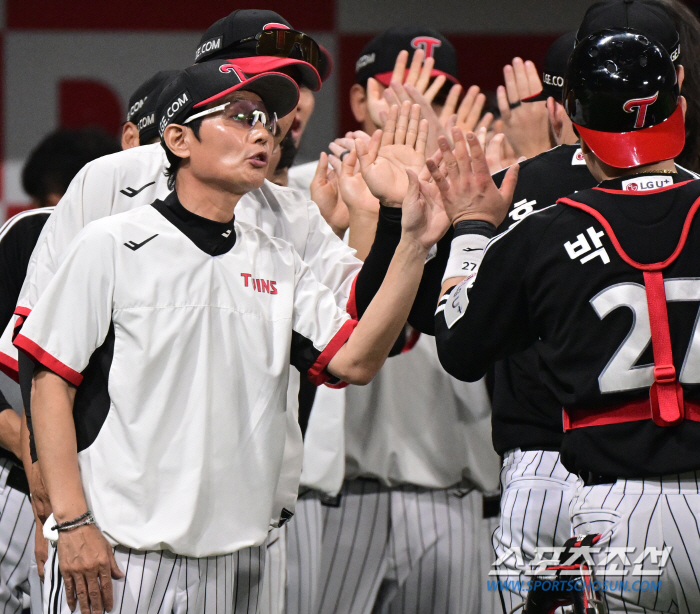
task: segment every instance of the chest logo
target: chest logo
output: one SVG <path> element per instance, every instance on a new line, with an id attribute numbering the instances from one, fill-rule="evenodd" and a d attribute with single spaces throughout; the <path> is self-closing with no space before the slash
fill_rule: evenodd
<path id="1" fill-rule="evenodd" d="M 150 186 L 155 184 L 155 180 L 151 182 L 144 185 L 140 188 L 136 189 L 130 187 L 126 187 L 125 189 L 120 190 L 121 193 L 130 198 L 133 198 L 146 188 Z"/>
<path id="2" fill-rule="evenodd" d="M 272 280 L 267 280 L 254 278 L 251 274 L 242 273 L 240 277 L 243 277 L 245 287 L 251 287 L 255 292 L 264 293 L 275 295 L 278 293 L 276 286 L 276 281 Z"/>
<path id="3" fill-rule="evenodd" d="M 133 251 L 135 251 L 139 249 L 159 235 L 155 234 L 140 243 L 137 243 L 133 241 L 129 241 L 123 244 Z"/>
<path id="4" fill-rule="evenodd" d="M 610 259 L 608 254 L 600 239 L 605 234 L 603 231 L 597 232 L 593 227 L 589 227 L 586 231 L 591 242 L 591 244 L 583 233 L 578 234 L 575 242 L 568 241 L 563 245 L 568 255 L 572 260 L 579 259 L 581 264 L 588 262 L 599 256 L 604 264 L 610 263 Z"/>

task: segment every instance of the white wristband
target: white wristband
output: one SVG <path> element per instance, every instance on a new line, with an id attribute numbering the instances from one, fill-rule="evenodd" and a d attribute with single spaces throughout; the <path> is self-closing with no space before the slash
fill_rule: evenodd
<path id="1" fill-rule="evenodd" d="M 443 285 L 447 279 L 465 277 L 475 275 L 483 258 L 485 248 L 490 240 L 488 237 L 478 234 L 464 234 L 452 238 L 450 253 L 442 281 Z"/>

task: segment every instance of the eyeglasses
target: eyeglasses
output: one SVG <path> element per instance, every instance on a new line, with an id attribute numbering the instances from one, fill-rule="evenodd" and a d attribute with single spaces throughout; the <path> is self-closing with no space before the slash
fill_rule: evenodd
<path id="1" fill-rule="evenodd" d="M 186 119 L 183 123 L 187 124 L 198 118 L 226 110 L 225 117 L 230 120 L 247 126 L 253 128 L 258 121 L 274 136 L 277 132 L 278 117 L 274 112 L 271 117 L 253 101 L 243 100 L 238 101 L 228 102 L 205 110 L 195 114 Z"/>
<path id="2" fill-rule="evenodd" d="M 273 56 L 285 58 L 293 58 L 300 59 L 312 65 L 318 71 L 320 52 L 319 45 L 310 37 L 300 32 L 287 29 L 270 29 L 232 43 L 232 46 L 255 40 L 256 44 L 256 54 L 260 56 Z"/>

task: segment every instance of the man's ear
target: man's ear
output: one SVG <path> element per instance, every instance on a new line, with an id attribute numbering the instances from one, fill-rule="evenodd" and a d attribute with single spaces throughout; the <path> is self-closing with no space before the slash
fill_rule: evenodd
<path id="1" fill-rule="evenodd" d="M 190 154 L 189 131 L 183 126 L 176 124 L 171 124 L 166 127 L 163 136 L 163 140 L 170 151 L 175 155 L 182 158 L 189 158 Z"/>
<path id="2" fill-rule="evenodd" d="M 123 126 L 121 138 L 121 145 L 123 150 L 124 150 L 140 146 L 140 141 L 138 127 L 132 122 L 126 122 Z"/>
<path id="3" fill-rule="evenodd" d="M 358 123 L 363 124 L 367 117 L 367 97 L 365 88 L 359 84 L 354 84 L 350 90 L 350 104 L 353 115 Z"/>

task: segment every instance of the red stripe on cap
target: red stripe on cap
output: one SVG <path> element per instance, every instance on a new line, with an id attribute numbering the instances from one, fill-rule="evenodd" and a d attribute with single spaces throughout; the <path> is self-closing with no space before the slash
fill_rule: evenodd
<path id="1" fill-rule="evenodd" d="M 330 379 L 330 375 L 325 370 L 330 361 L 347 341 L 358 323 L 357 321 L 352 319 L 346 321 L 330 341 L 311 367 L 308 371 L 307 375 L 309 379 L 314 385 L 318 386 L 324 383 Z"/>
<path id="2" fill-rule="evenodd" d="M 83 381 L 83 376 L 78 372 L 66 365 L 46 351 L 33 341 L 26 337 L 20 333 L 14 341 L 14 345 L 26 353 L 31 357 L 70 383 L 77 387 Z"/>
<path id="3" fill-rule="evenodd" d="M 393 73 L 394 72 L 386 72 L 384 73 L 379 73 L 372 76 L 375 79 L 380 82 L 383 86 L 389 87 Z M 431 70 L 431 77 L 436 77 L 441 75 L 446 77 L 448 81 L 450 81 L 455 84 L 461 84 L 454 76 L 447 73 L 443 71 L 436 69 Z M 408 71 L 406 72 L 404 83 L 408 76 Z"/>
<path id="4" fill-rule="evenodd" d="M 289 26 L 283 25 L 285 24 L 271 22 L 263 26 L 262 30 L 279 29 L 290 30 Z"/>

